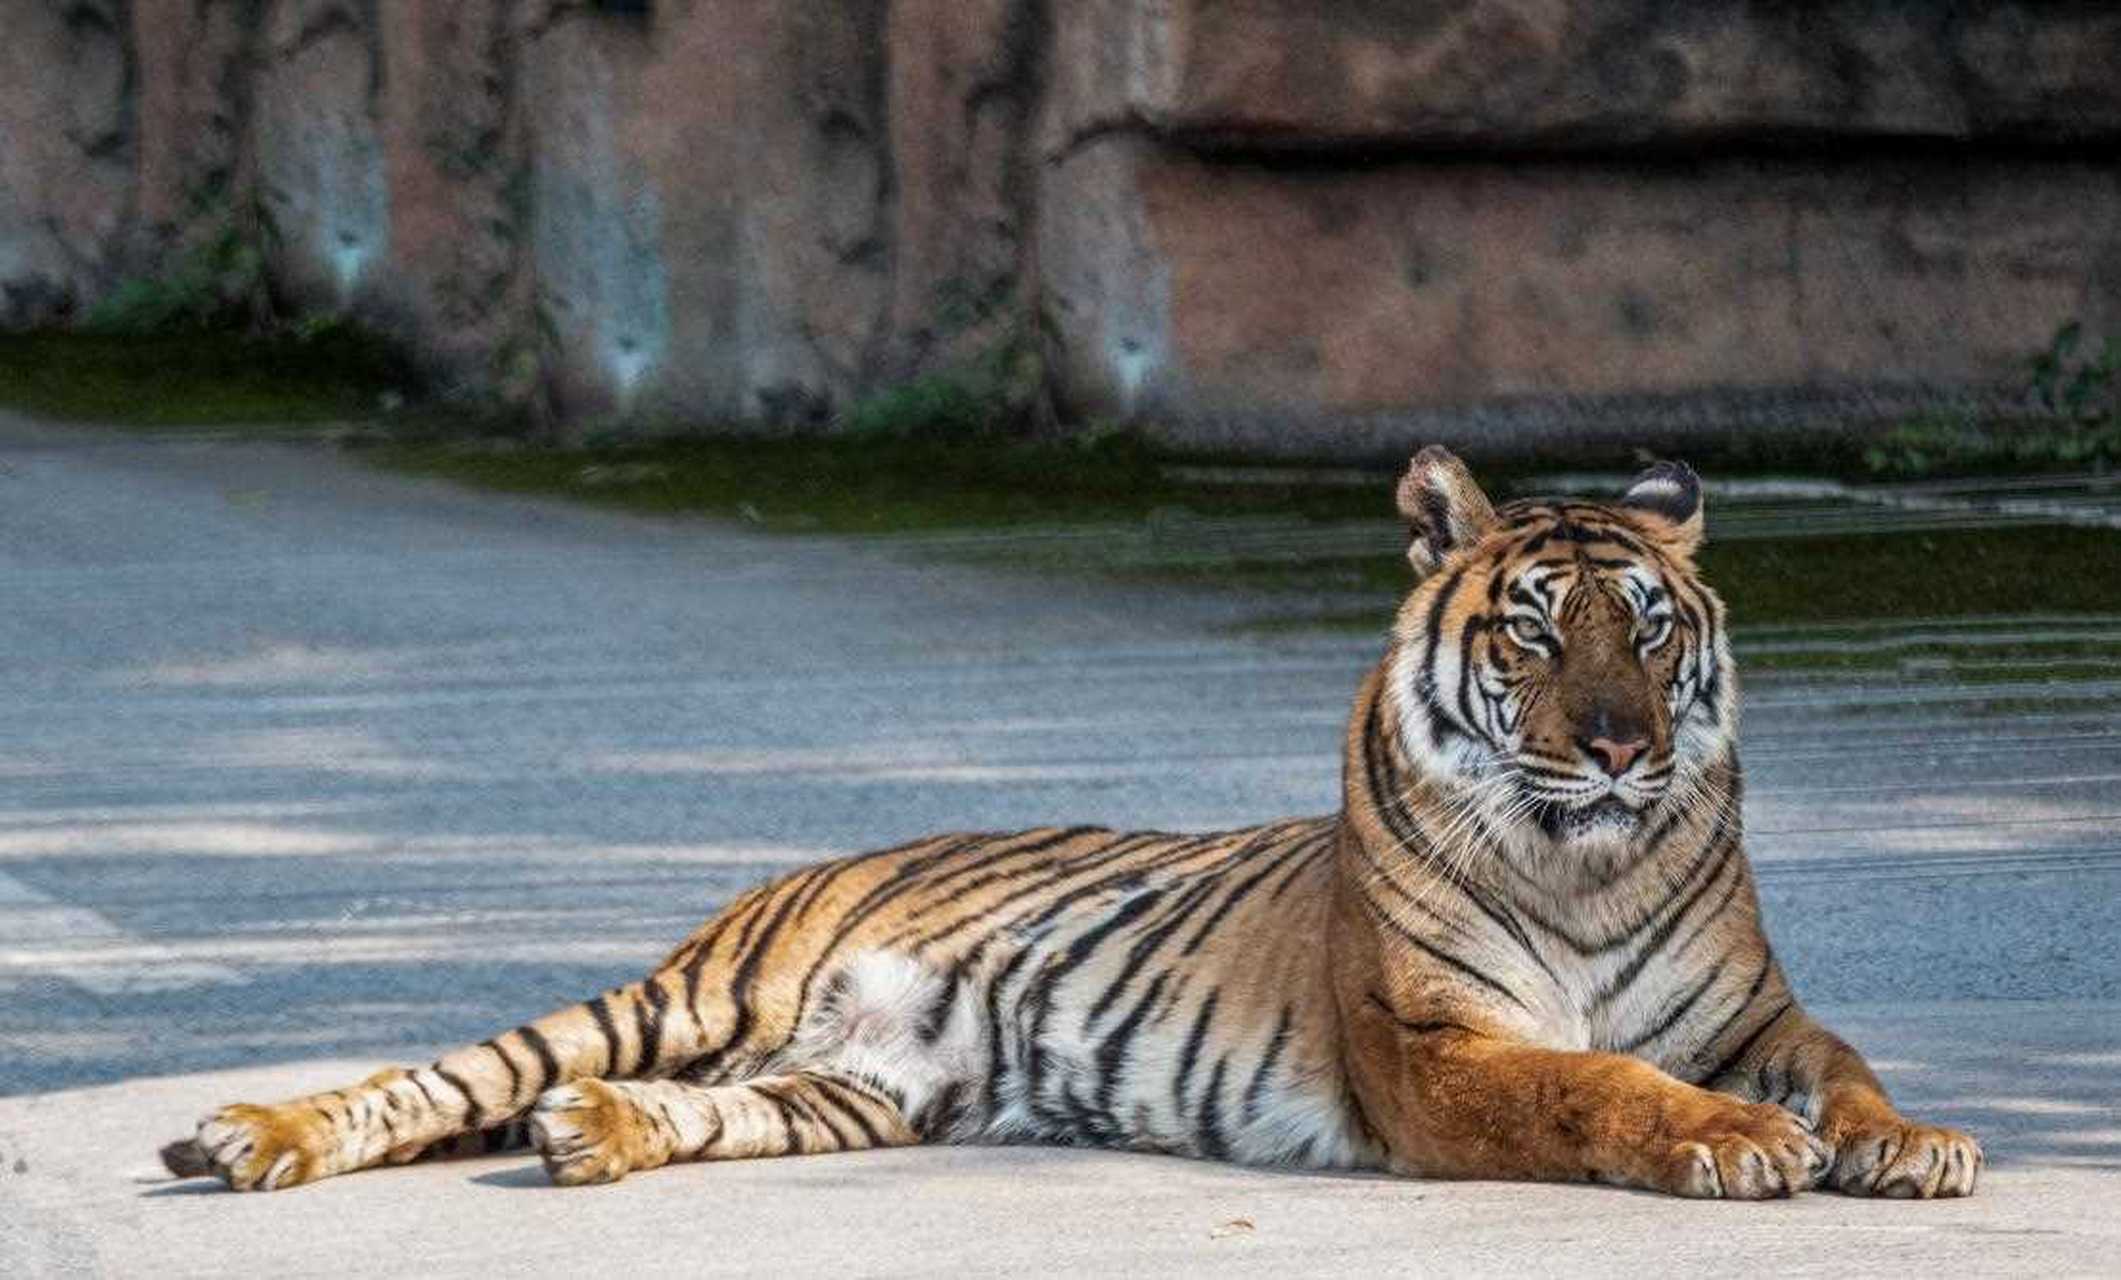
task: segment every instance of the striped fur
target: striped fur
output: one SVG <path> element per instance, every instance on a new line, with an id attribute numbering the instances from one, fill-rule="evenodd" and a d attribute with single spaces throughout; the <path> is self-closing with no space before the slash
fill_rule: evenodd
<path id="1" fill-rule="evenodd" d="M 1684 467 L 1656 467 L 1619 503 L 1488 503 L 1457 460 L 1434 448 L 1418 455 L 1399 491 L 1417 575 L 1383 660 L 1362 684 L 1349 722 L 1340 813 L 1215 834 L 1127 833 L 1084 827 L 943 836 L 804 869 L 735 899 L 643 979 L 418 1067 L 281 1105 L 223 1107 L 163 1154 L 175 1173 L 217 1175 L 237 1189 L 276 1189 L 380 1164 L 530 1141 L 559 1183 L 602 1182 L 667 1163 L 937 1142 L 1029 1142 L 1117 1147 L 1268 1165 L 1391 1170 L 1413 1175 L 1606 1180 L 1690 1195 L 1761 1197 L 1826 1183 L 1849 1192 L 1931 1196 L 1971 1192 L 1981 1157 L 1970 1138 L 1899 1118 L 1861 1058 L 1803 1014 L 1766 945 L 1740 831 L 1735 682 L 1720 603 L 1691 566 L 1701 527 L 1698 484 Z"/>

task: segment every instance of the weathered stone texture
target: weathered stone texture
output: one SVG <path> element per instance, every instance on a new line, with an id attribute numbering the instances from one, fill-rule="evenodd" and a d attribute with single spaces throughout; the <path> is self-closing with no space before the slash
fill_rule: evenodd
<path id="1" fill-rule="evenodd" d="M 514 56 L 513 6 L 502 0 L 404 0 L 376 6 L 374 39 L 388 80 L 374 100 L 372 124 L 381 156 L 387 234 L 350 248 L 363 253 L 334 284 L 367 292 L 378 308 L 421 334 L 433 363 L 482 381 L 506 382 L 510 357 L 529 350 L 526 235 L 528 154 L 516 104 L 519 77 Z"/>
<path id="2" fill-rule="evenodd" d="M 1169 337 L 1160 349 L 1146 320 L 1137 351 L 1164 358 L 1130 373 L 1120 361 L 1074 371 L 1079 384 L 1102 378 L 1106 404 L 1126 405 L 1130 379 L 1147 379 L 1175 415 L 1241 408 L 1358 413 L 1528 395 L 1660 393 L 1692 389 L 1956 382 L 2010 378 L 2059 317 L 2080 316 L 2097 331 L 2121 326 L 2113 283 L 2121 173 L 2111 166 L 1755 159 L 1639 165 L 1618 181 L 1606 165 L 1589 163 L 1404 165 L 1359 174 L 1233 167 L 1125 144 L 1106 144 L 1070 162 L 1082 186 L 1133 208 L 1076 237 L 1105 263 L 1168 262 L 1159 285 Z M 1087 326 L 1121 327 L 1149 307 L 1108 287 L 1054 281 L 1057 298 L 1084 298 Z M 1132 151 L 1136 162 L 1122 173 L 1108 154 Z"/>
<path id="3" fill-rule="evenodd" d="M 1324 449 L 1353 424 L 1514 399 L 1974 385 L 2010 377 L 2064 318 L 2121 331 L 2121 9 L 2097 4 L 1562 0 L 1298 3 L 1294 0 L 665 0 L 646 15 L 576 0 L 24 0 L 0 10 L 0 324 L 31 324 L 76 313 L 119 281 L 228 226 L 263 242 L 281 295 L 299 306 L 349 308 L 408 334 L 451 379 L 585 420 L 814 424 L 890 382 L 1012 342 L 1038 341 L 1060 406 L 1079 415 L 1137 416 L 1192 439 L 1218 440 L 1219 423 L 1271 421 Z"/>
<path id="4" fill-rule="evenodd" d="M 1909 4 L 1902 0 L 1826 0 L 1820 3 L 1767 4 L 1752 0 L 1474 0 L 1426 4 L 1357 0 L 1312 5 L 1284 0 L 1089 0 L 1092 55 L 1075 60 L 1098 83 L 1082 96 L 1078 119 L 1132 118 L 1204 146 L 1553 148 L 1805 135 L 2070 140 L 2109 138 L 2121 127 L 2121 10 L 2102 4 Z"/>
<path id="5" fill-rule="evenodd" d="M 1030 232 L 1037 221 L 1033 198 L 1035 160 L 1023 141 L 1035 110 L 1046 49 L 1044 7 L 1038 0 L 899 0 L 888 7 L 888 139 L 893 165 L 889 210 L 891 296 L 883 372 L 896 375 L 932 362 L 966 357 L 992 342 L 1009 340 L 1033 323 L 1030 291 L 1020 288 Z"/>
<path id="6" fill-rule="evenodd" d="M 353 0 L 282 0 L 268 7 L 261 46 L 257 49 L 254 89 L 256 180 L 282 287 L 301 303 L 326 307 L 348 303 L 373 268 L 389 257 L 392 205 L 380 131 L 384 68 L 374 6 Z"/>
<path id="7" fill-rule="evenodd" d="M 129 17 L 124 4 L 18 0 L 0 7 L 0 133 L 0 325 L 34 324 L 66 315 L 77 299 L 107 288 L 124 264 L 124 237 L 133 213 L 135 70 Z"/>
<path id="8" fill-rule="evenodd" d="M 264 0 L 132 0 L 132 29 L 138 60 L 133 156 L 138 193 L 134 233 L 146 244 L 162 250 L 181 242 L 228 212 L 254 188 L 249 135 L 255 90 L 252 59 L 263 33 Z"/>

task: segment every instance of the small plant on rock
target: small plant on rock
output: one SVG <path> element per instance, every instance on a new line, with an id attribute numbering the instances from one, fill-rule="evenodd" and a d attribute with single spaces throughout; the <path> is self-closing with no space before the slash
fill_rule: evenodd
<path id="1" fill-rule="evenodd" d="M 2115 418 L 2117 407 L 2117 383 L 2121 383 L 2121 346 L 2111 337 L 2102 341 L 2094 353 L 2086 348 L 2081 322 L 2072 319 L 2059 327 L 2048 347 L 2030 360 L 2029 395 L 2049 413 L 2076 423 L 2103 423 Z"/>
<path id="2" fill-rule="evenodd" d="M 80 325 L 87 332 L 114 336 L 141 336 L 245 327 L 254 319 L 267 286 L 264 253 L 230 228 L 184 252 L 161 274 L 127 280 L 88 310 Z"/>

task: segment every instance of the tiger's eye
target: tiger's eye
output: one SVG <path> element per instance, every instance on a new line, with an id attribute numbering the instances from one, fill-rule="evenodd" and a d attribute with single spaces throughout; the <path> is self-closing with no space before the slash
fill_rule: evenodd
<path id="1" fill-rule="evenodd" d="M 1522 616 L 1509 618 L 1506 625 L 1511 638 L 1527 648 L 1539 646 L 1546 638 L 1545 629 L 1537 620 Z"/>

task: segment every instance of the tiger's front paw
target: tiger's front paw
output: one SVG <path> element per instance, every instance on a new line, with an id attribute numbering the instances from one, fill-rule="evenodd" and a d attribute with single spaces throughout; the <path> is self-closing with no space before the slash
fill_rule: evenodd
<path id="1" fill-rule="evenodd" d="M 1834 1135 L 1835 1159 L 1828 1181 L 1836 1189 L 1852 1195 L 1926 1199 L 1968 1196 L 1973 1192 L 1985 1157 L 1977 1140 L 1953 1129 L 1890 1120 L 1857 1125 Z"/>
<path id="2" fill-rule="evenodd" d="M 177 1177 L 216 1176 L 237 1191 L 278 1190 L 317 1180 L 334 1171 L 329 1164 L 335 1140 L 328 1117 L 315 1109 L 297 1105 L 263 1106 L 241 1104 L 225 1107 L 200 1122 L 194 1139 L 170 1144 L 161 1153 L 165 1164 Z"/>
<path id="3" fill-rule="evenodd" d="M 530 1116 L 531 1137 L 552 1180 L 560 1186 L 615 1182 L 631 1171 L 660 1165 L 667 1159 L 648 1116 L 617 1086 L 599 1079 L 585 1079 L 545 1091 Z"/>
<path id="4" fill-rule="evenodd" d="M 1697 1198 L 1760 1199 L 1790 1196 L 1816 1185 L 1832 1161 L 1832 1151 L 1800 1116 L 1771 1103 L 1743 1103 L 1734 1099 L 1717 1106 L 1668 1151 L 1657 1187 L 1671 1193 Z"/>

